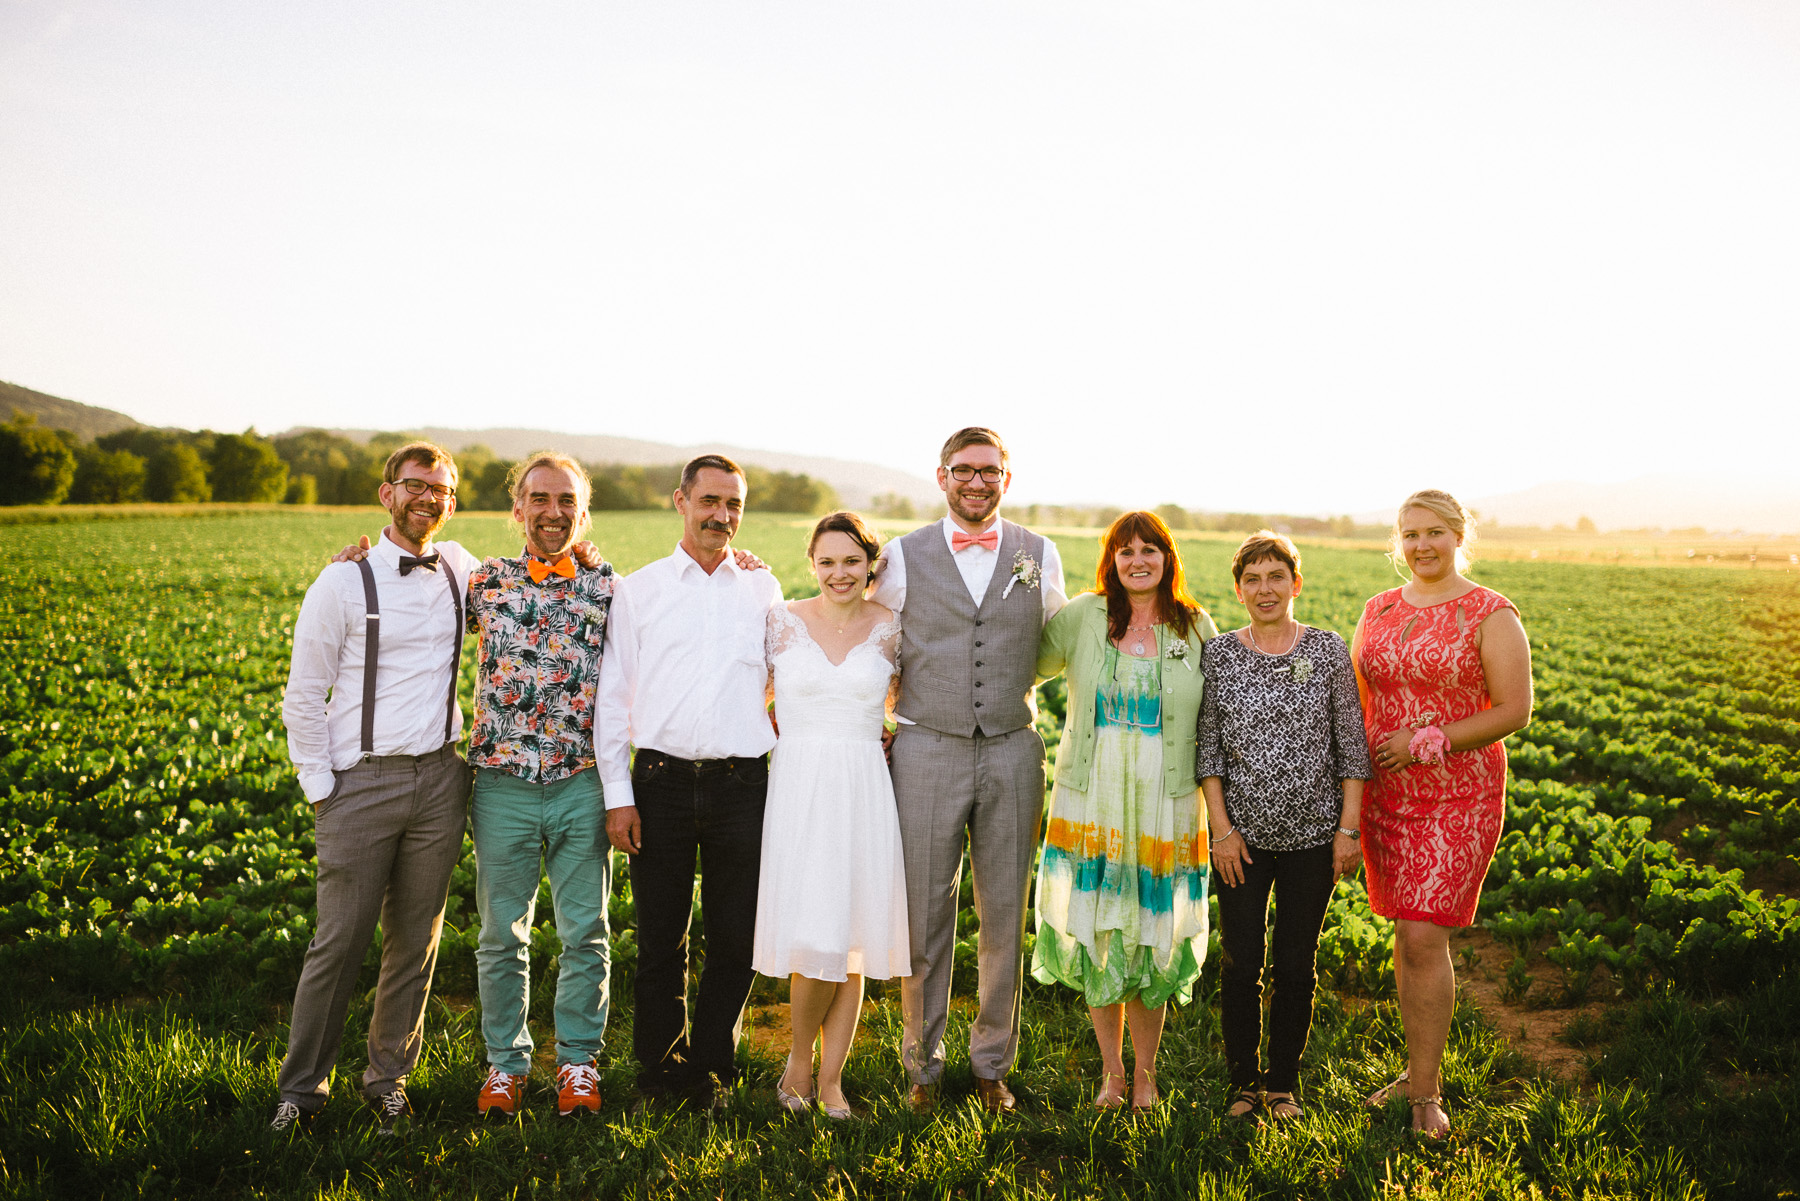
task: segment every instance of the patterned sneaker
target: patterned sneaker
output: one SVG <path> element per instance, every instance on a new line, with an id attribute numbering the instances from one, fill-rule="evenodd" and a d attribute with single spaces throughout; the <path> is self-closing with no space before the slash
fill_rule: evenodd
<path id="1" fill-rule="evenodd" d="M 515 1117 L 527 1079 L 525 1075 L 513 1075 L 491 1065 L 486 1080 L 478 1093 L 477 1102 L 478 1115 L 485 1117 L 489 1112 L 498 1111 L 509 1117 Z"/>
<path id="2" fill-rule="evenodd" d="M 403 1085 L 397 1085 L 391 1091 L 379 1095 L 372 1102 L 378 1113 L 380 1124 L 379 1134 L 383 1136 L 391 1136 L 397 1133 L 397 1125 L 404 1119 L 410 1119 L 413 1113 Z"/>
<path id="3" fill-rule="evenodd" d="M 569 1116 L 581 1109 L 599 1112 L 600 1100 L 598 1075 L 596 1065 L 591 1060 L 583 1063 L 566 1063 L 558 1066 L 558 1100 L 557 1111 L 560 1116 Z"/>
<path id="4" fill-rule="evenodd" d="M 282 1101 L 278 1106 L 270 1126 L 271 1131 L 278 1133 L 293 1131 L 300 1133 L 307 1133 L 315 1115 L 290 1102 Z"/>

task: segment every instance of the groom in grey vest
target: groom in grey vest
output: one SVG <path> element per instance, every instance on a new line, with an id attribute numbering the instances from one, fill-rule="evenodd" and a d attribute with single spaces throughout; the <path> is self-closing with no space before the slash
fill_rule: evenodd
<path id="1" fill-rule="evenodd" d="M 1032 695 L 1039 639 L 1044 625 L 1065 601 L 1061 560 L 1052 542 L 996 515 L 1010 479 L 1004 445 L 993 430 L 970 426 L 951 436 L 942 450 L 937 475 L 950 515 L 888 543 L 874 599 L 902 615 L 901 680 L 891 764 L 905 864 L 912 975 L 902 980 L 903 1062 L 911 1082 L 909 1102 L 918 1112 L 931 1109 L 944 1064 L 943 1046 L 955 949 L 961 858 L 968 848 L 978 921 L 978 1010 L 970 1035 L 970 1061 L 980 1102 L 991 1113 L 1010 1111 L 1015 1102 L 1004 1080 L 1017 1058 L 1026 902 L 1045 793 L 1044 743 L 1033 727 Z"/>

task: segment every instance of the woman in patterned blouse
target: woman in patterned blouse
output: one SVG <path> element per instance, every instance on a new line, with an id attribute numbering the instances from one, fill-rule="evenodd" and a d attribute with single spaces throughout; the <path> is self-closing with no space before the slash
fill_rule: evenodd
<path id="1" fill-rule="evenodd" d="M 1359 864 L 1358 825 L 1363 783 L 1371 774 L 1355 678 L 1347 648 L 1339 634 L 1303 625 L 1293 617 L 1293 604 L 1301 589 L 1300 555 L 1290 539 L 1263 529 L 1241 543 L 1232 564 L 1237 597 L 1249 611 L 1250 625 L 1207 644 L 1201 663 L 1207 683 L 1198 726 L 1197 774 L 1216 836 L 1210 838 L 1222 929 L 1222 1025 L 1234 1096 L 1227 1111 L 1231 1117 L 1254 1120 L 1261 1105 L 1276 1119 L 1297 1118 L 1303 1113 L 1294 1093 L 1312 1016 L 1317 943 L 1335 881 Z M 1278 894 L 1274 934 L 1268 1066 L 1260 1067 L 1262 977 L 1270 891 Z"/>

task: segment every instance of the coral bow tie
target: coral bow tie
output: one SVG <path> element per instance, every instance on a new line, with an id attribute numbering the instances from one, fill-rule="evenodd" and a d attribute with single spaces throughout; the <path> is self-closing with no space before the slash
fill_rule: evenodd
<path id="1" fill-rule="evenodd" d="M 999 539 L 999 530 L 990 529 L 978 535 L 971 535 L 960 530 L 952 531 L 952 552 L 958 552 L 970 546 L 978 545 L 989 550 L 997 550 Z"/>
<path id="2" fill-rule="evenodd" d="M 576 569 L 572 557 L 566 555 L 554 563 L 546 563 L 535 558 L 527 558 L 527 570 L 534 583 L 541 584 L 552 575 L 573 579 L 576 575 Z"/>

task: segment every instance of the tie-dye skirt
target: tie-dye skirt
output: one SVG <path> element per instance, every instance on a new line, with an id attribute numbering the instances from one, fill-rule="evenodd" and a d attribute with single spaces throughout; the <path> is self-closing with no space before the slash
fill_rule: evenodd
<path id="1" fill-rule="evenodd" d="M 1061 982 L 1082 992 L 1089 1006 L 1112 1005 L 1135 995 L 1150 1009 L 1174 999 L 1187 1004 L 1206 953 L 1208 936 L 1206 830 L 1197 792 L 1171 798 L 1164 791 L 1156 662 L 1124 661 L 1124 681 L 1104 687 L 1096 700 L 1096 727 L 1091 786 L 1086 793 L 1058 784 L 1052 793 L 1050 818 L 1037 884 L 1037 927 L 1031 967 L 1036 980 Z"/>

